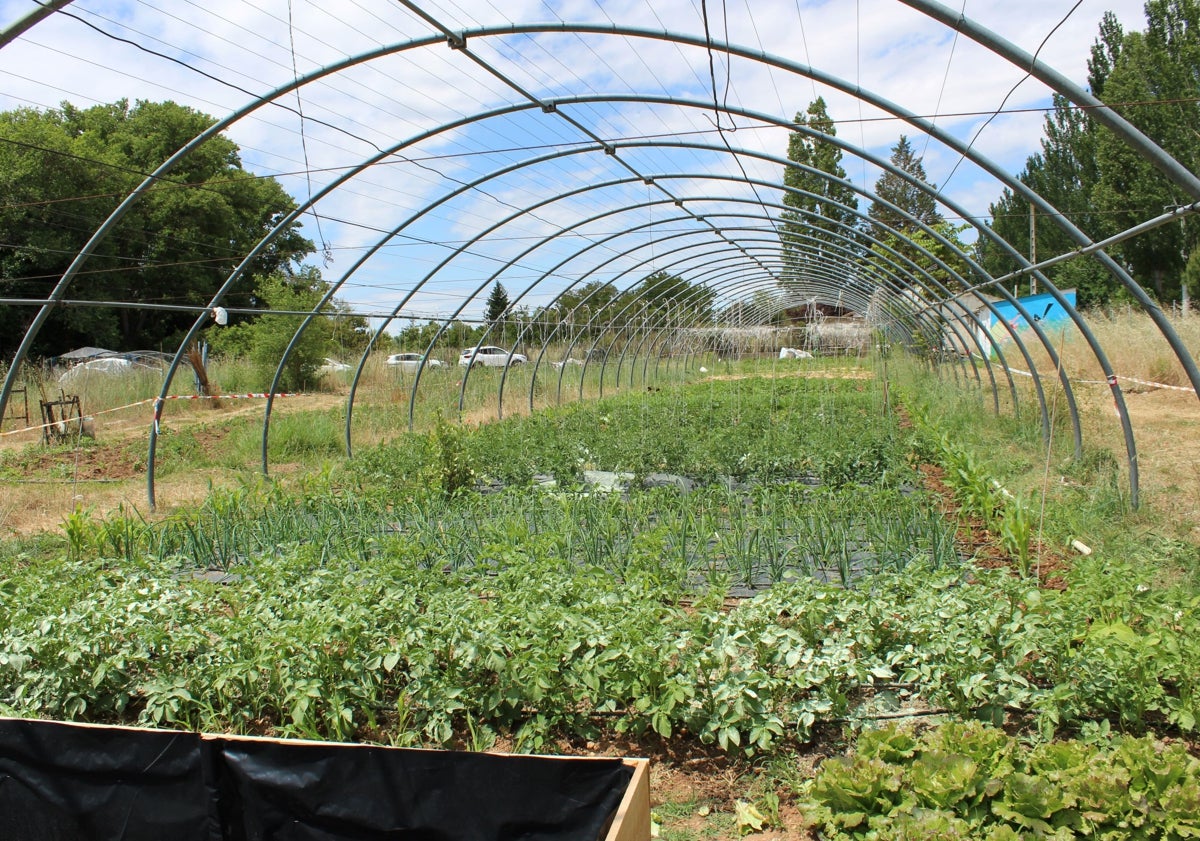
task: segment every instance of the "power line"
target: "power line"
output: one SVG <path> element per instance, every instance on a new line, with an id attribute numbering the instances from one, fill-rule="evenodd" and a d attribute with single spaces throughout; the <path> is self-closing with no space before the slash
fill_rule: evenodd
<path id="1" fill-rule="evenodd" d="M 934 198 L 939 198 L 983 131 L 995 118 L 1001 112 L 1008 100 L 1025 81 L 1032 77 L 1032 68 L 1019 80 L 1012 87 L 1004 97 L 1000 105 L 978 129 L 959 157 L 952 169 L 936 192 Z M 1053 35 L 1071 16 L 1082 4 L 1083 0 L 1076 0 L 1075 4 L 1071 7 L 1058 23 L 1047 33 L 1032 56 L 1031 65 L 1036 64 L 1038 56 Z"/>
<path id="2" fill-rule="evenodd" d="M 955 29 L 946 64 L 946 68 L 943 77 L 934 111 L 935 113 L 939 111 L 948 81 L 956 47 L 959 39 L 959 30 Z M 926 133 L 924 147 L 921 154 L 922 159 L 927 154 L 929 143 L 931 138 L 930 134 Z M 965 17 L 965 9 L 967 0 L 963 0 L 960 12 L 960 18 Z M 936 118 L 932 121 L 936 124 Z"/>
<path id="3" fill-rule="evenodd" d="M 305 126 L 305 118 L 299 83 L 292 89 L 296 102 L 296 108 L 299 119 L 299 131 L 308 195 L 309 210 L 315 221 L 325 265 L 327 268 L 332 261 L 332 256 L 321 226 L 321 218 L 312 204 L 313 189 Z M 295 46 L 295 30 L 293 22 L 293 13 L 292 0 L 287 0 L 287 21 L 291 62 L 294 82 L 299 82 L 299 76 Z"/>
<path id="4" fill-rule="evenodd" d="M 975 111 L 962 111 L 917 115 L 917 119 L 927 120 L 1034 113 L 1050 113 L 1060 109 L 1085 112 L 1101 107 L 1122 108 L 1200 104 L 1200 97 L 1181 97 L 1168 99 L 1138 100 L 1107 103 L 1101 106 L 1066 104 L 1061 105 Z M 396 160 L 383 159 L 374 165 L 379 167 L 449 161 L 466 158 L 530 151 L 581 148 L 589 145 L 589 141 L 563 141 L 558 142 L 419 156 L 401 156 Z M 277 178 L 346 171 L 357 164 L 345 164 L 283 171 L 267 174 L 241 170 L 235 178 L 219 178 L 198 182 L 182 181 L 163 175 L 156 184 L 157 189 L 176 188 L 210 189 L 245 177 L 258 179 Z M 143 178 L 149 177 L 150 172 L 0 135 L 0 142 L 99 166 Z M 602 138 L 606 143 L 615 144 L 688 136 L 704 136 L 722 133 L 730 129 L 720 128 L 679 132 L 610 136 Z M 128 194 L 124 192 L 112 192 L 3 204 L 6 209 L 30 207 L 101 198 L 117 198 Z M 900 117 L 888 116 L 832 119 L 833 125 L 848 125 L 858 123 L 901 121 Z M 776 125 L 750 125 L 736 126 L 737 132 L 775 130 Z M 438 177 L 449 178 L 441 173 L 431 169 Z"/>

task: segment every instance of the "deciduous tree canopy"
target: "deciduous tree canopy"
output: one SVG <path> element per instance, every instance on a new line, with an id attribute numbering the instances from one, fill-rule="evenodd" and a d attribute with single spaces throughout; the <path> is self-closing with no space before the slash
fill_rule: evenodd
<path id="1" fill-rule="evenodd" d="M 214 123 L 211 117 L 174 102 L 122 101 L 81 109 L 66 103 L 52 110 L 18 109 L 0 115 L 0 297 L 45 299 L 91 235 L 128 194 L 175 151 Z M 258 177 L 242 168 L 237 144 L 218 135 L 192 152 L 142 198 L 99 245 L 66 292 L 69 299 L 203 306 L 250 250 L 296 205 L 275 179 Z M 88 307 L 59 307 L 40 334 L 34 352 L 53 354 L 83 343 L 121 350 L 172 346 L 195 320 L 195 313 Z M 234 306 L 255 305 L 257 281 L 291 267 L 314 249 L 293 224 L 255 259 L 228 303 Z M 0 307 L 0 353 L 12 353 L 37 309 L 29 306 Z"/>

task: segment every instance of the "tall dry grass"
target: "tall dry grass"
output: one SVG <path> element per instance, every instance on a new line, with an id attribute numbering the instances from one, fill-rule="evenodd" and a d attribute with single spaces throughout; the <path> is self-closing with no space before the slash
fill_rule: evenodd
<path id="1" fill-rule="evenodd" d="M 1182 387 L 1190 386 L 1183 366 L 1161 331 L 1145 312 L 1131 307 L 1117 310 L 1087 312 L 1084 317 L 1108 359 L 1113 370 L 1119 376 L 1158 384 Z M 1097 358 L 1080 332 L 1071 325 L 1061 330 L 1048 332 L 1054 342 L 1067 375 L 1075 380 L 1102 380 L 1103 372 Z M 1200 358 L 1200 312 L 1185 316 L 1177 313 L 1168 317 L 1168 321 L 1180 337 L 1193 359 Z M 1053 376 L 1054 368 L 1046 351 L 1031 333 L 1025 342 L 1040 372 L 1045 376 Z M 1010 365 L 1017 365 L 1020 357 L 1010 352 L 1008 356 Z"/>

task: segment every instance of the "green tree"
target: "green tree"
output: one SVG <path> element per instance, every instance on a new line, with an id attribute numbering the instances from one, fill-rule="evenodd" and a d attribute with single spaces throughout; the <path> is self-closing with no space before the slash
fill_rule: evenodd
<path id="1" fill-rule="evenodd" d="M 1195 0 L 1152 0 L 1146 3 L 1147 31 L 1124 33 L 1118 48 L 1107 44 L 1103 27 L 1090 71 L 1093 84 L 1102 83 L 1102 97 L 1191 171 L 1196 172 L 1200 159 L 1196 149 L 1200 127 L 1200 19 L 1200 3 Z M 1097 132 L 1096 155 L 1100 178 L 1092 199 L 1117 230 L 1124 230 L 1162 213 L 1164 208 L 1188 202 L 1188 198 L 1122 140 L 1105 130 Z M 1185 266 L 1200 240 L 1200 226 L 1167 225 L 1124 242 L 1119 252 L 1139 282 L 1150 288 L 1161 302 L 1179 299 Z"/>
<path id="2" fill-rule="evenodd" d="M 896 206 L 909 215 L 902 214 L 878 201 L 873 202 L 868 212 L 869 217 L 878 223 L 903 233 L 913 233 L 919 229 L 918 223 L 934 226 L 943 220 L 936 207 L 936 202 L 932 195 L 922 190 L 910 181 L 890 171 L 884 171 L 873 186 L 875 196 Z M 928 183 L 922 158 L 916 154 L 906 136 L 902 135 L 896 145 L 892 147 L 890 162 L 922 183 Z"/>
<path id="3" fill-rule="evenodd" d="M 1200 134 L 1200 4 L 1197 0 L 1152 0 L 1145 5 L 1147 25 L 1145 32 L 1126 32 L 1112 12 L 1104 15 L 1088 63 L 1088 82 L 1092 91 L 1193 172 L 1200 168 L 1196 139 Z M 1047 119 L 1041 153 L 1029 158 L 1019 178 L 1053 204 L 1093 240 L 1099 240 L 1161 214 L 1165 208 L 1188 201 L 1187 197 L 1118 137 L 1060 99 Z M 1200 283 L 1200 225 L 1181 223 L 1150 231 L 1109 250 L 1137 279 L 1164 303 L 1181 298 L 1184 282 L 1194 294 Z M 1047 269 L 1047 275 L 1059 288 L 1076 288 L 1081 305 L 1101 305 L 1124 294 L 1119 282 L 1094 259 L 1074 259 Z M 1007 190 L 991 208 L 993 229 L 1024 254 L 1029 254 L 1028 205 Z M 1070 251 L 1076 245 L 1046 219 L 1037 224 L 1037 256 L 1043 258 Z M 1015 262 L 993 246 L 981 242 L 980 257 L 988 271 L 1001 275 L 1015 267 Z"/>
<path id="4" fill-rule="evenodd" d="M 441 323 L 430 318 L 425 324 L 412 323 L 398 331 L 393 337 L 393 343 L 396 350 L 411 352 L 424 352 L 439 330 Z"/>
<path id="5" fill-rule="evenodd" d="M 280 360 L 304 317 L 295 315 L 275 315 L 269 311 L 245 321 L 222 328 L 214 326 L 207 333 L 214 352 L 222 356 L 244 358 L 254 365 L 260 390 L 269 387 Z M 275 272 L 260 283 L 258 291 L 263 309 L 289 312 L 311 311 L 329 288 L 317 267 L 306 265 L 294 274 Z M 337 321 L 336 317 L 317 317 L 309 326 L 289 356 L 283 371 L 280 387 L 285 390 L 302 389 L 316 380 L 316 372 L 332 345 Z"/>
<path id="6" fill-rule="evenodd" d="M 1105 84 L 1120 57 L 1125 37 L 1124 30 L 1114 12 L 1106 11 L 1102 18 L 1097 39 L 1093 44 L 1088 65 L 1088 82 L 1091 92 L 1098 97 L 1103 97 Z"/>
<path id="7" fill-rule="evenodd" d="M 398 332 L 393 339 L 396 350 L 414 352 L 425 352 L 441 329 L 442 322 L 431 319 L 422 325 L 412 324 Z M 434 346 L 434 351 L 474 347 L 478 342 L 482 333 L 482 328 L 470 325 L 458 320 L 453 320 L 441 334 Z"/>
<path id="8" fill-rule="evenodd" d="M 835 255 L 826 246 L 837 241 L 839 249 L 845 247 L 844 241 L 831 235 L 854 238 L 858 220 L 854 212 L 858 208 L 857 195 L 846 180 L 846 173 L 841 164 L 842 152 L 838 146 L 796 131 L 789 136 L 788 159 L 798 164 L 809 167 L 826 175 L 790 166 L 784 169 L 784 185 L 810 194 L 785 193 L 783 203 L 793 209 L 782 213 L 783 256 L 789 277 L 784 281 L 803 279 L 805 266 L 811 262 L 842 261 L 844 257 Z M 836 136 L 835 124 L 828 114 L 823 98 L 818 98 L 808 106 L 807 113 L 796 113 L 795 123 L 831 137 Z M 798 238 L 802 235 L 816 239 L 816 243 Z"/>
<path id="9" fill-rule="evenodd" d="M 969 251 L 960 236 L 967 227 L 948 224 L 938 212 L 933 196 L 895 173 L 886 170 L 876 181 L 874 191 L 877 200 L 872 203 L 867 215 L 875 224 L 875 236 L 887 247 L 903 255 L 953 290 L 961 285 L 952 274 L 922 252 L 922 248 L 936 256 L 958 275 L 967 277 L 968 268 L 958 251 Z M 902 135 L 891 151 L 891 163 L 920 182 L 928 184 L 922 158 L 916 154 L 906 136 Z M 883 247 L 872 245 L 870 262 L 883 272 L 911 271 L 903 260 L 898 261 Z M 954 247 L 947 246 L 924 230 L 922 224 L 936 231 Z M 900 268 L 886 265 L 888 258 Z M 913 290 L 924 294 L 917 285 Z M 885 205 L 884 200 L 897 208 Z"/>
<path id="10" fill-rule="evenodd" d="M 510 306 L 510 301 L 507 291 L 498 280 L 492 288 L 486 303 L 486 322 L 495 329 L 499 329 L 508 314 Z"/>
<path id="11" fill-rule="evenodd" d="M 1097 212 L 1091 197 L 1100 177 L 1095 151 L 1096 128 L 1083 110 L 1075 108 L 1064 98 L 1055 95 L 1055 108 L 1046 118 L 1040 152 L 1029 157 L 1018 179 L 1047 200 L 1069 221 L 1094 239 L 1101 239 L 1113 231 L 1103 214 Z M 1035 255 L 1042 259 L 1070 251 L 1077 245 L 1053 220 L 1035 211 L 1036 250 L 1030 250 L 1030 206 L 1027 200 L 1006 188 L 1000 199 L 989 207 L 990 224 L 993 230 L 1025 257 Z M 1046 276 L 1060 289 L 1076 288 L 1080 305 L 1101 305 L 1109 301 L 1116 288 L 1116 282 L 1109 271 L 1092 258 L 1078 258 L 1045 269 Z M 985 237 L 978 240 L 978 257 L 985 269 L 995 277 L 1018 269 L 1018 262 Z M 1019 293 L 1028 286 L 1025 279 L 1012 285 Z"/>
<path id="12" fill-rule="evenodd" d="M 608 306 L 618 295 L 616 287 L 608 282 L 594 280 L 573 288 L 562 293 L 554 304 L 534 313 L 535 320 L 548 326 L 559 325 L 555 340 L 566 340 L 574 336 L 592 332 L 585 328 L 595 314 L 609 312 Z M 601 324 L 605 319 L 599 318 L 596 323 Z"/>
<path id="13" fill-rule="evenodd" d="M 0 114 L 0 242 L 7 243 L 0 255 L 0 297 L 40 299 L 45 296 L 96 228 L 133 188 L 175 151 L 213 123 L 213 118 L 174 102 L 123 101 L 81 109 L 68 104 L 49 110 L 22 108 Z M 190 153 L 170 174 L 138 201 L 102 243 L 69 288 L 68 298 L 193 306 L 205 304 L 234 267 L 296 205 L 275 179 L 257 177 L 242 168 L 236 143 L 218 135 Z M 53 354 L 79 344 L 95 344 L 123 350 L 173 345 L 197 317 L 194 312 L 168 312 L 139 308 L 66 307 L 57 309 L 41 332 L 34 352 Z M 249 266 L 245 278 L 228 300 L 231 305 L 251 305 L 257 280 L 295 264 L 314 249 L 293 224 Z M 0 306 L 0 352 L 12 353 L 35 309 Z"/>
<path id="14" fill-rule="evenodd" d="M 326 352 L 340 356 L 351 354 L 359 354 L 367 348 L 373 334 L 369 323 L 365 317 L 351 314 L 348 306 L 335 298 L 325 308 L 339 314 L 331 320 L 332 327 Z"/>
<path id="15" fill-rule="evenodd" d="M 624 324 L 645 318 L 649 323 L 660 325 L 666 322 L 695 326 L 710 323 L 713 317 L 714 291 L 706 286 L 691 283 L 682 277 L 663 271 L 658 271 L 647 276 L 637 284 L 626 290 L 609 305 L 613 318 Z"/>
<path id="16" fill-rule="evenodd" d="M 914 277 L 913 292 L 924 297 L 931 294 L 922 287 L 931 285 L 930 276 L 953 292 L 963 287 L 958 278 L 965 278 L 970 284 L 972 275 L 966 262 L 961 255 L 970 253 L 971 247 L 962 239 L 962 235 L 970 226 L 966 224 L 957 225 L 944 221 L 938 221 L 930 227 L 940 235 L 940 239 L 919 228 L 903 236 L 887 232 L 880 232 L 878 238 L 887 248 L 877 244 L 872 245 L 867 262 L 883 273 L 894 277 L 899 272 L 902 277 L 910 274 Z M 888 248 L 900 253 L 916 264 L 917 269 L 891 253 Z M 937 295 L 943 294 L 935 287 L 931 293 Z M 929 257 L 924 252 L 934 255 Z"/>

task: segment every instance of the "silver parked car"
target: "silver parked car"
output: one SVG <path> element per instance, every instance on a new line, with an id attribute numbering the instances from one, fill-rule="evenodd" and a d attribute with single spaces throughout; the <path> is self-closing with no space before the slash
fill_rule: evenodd
<path id="1" fill-rule="evenodd" d="M 459 359 L 459 366 L 480 367 L 506 367 L 512 365 L 526 364 L 528 360 L 525 355 L 518 353 L 511 353 L 506 349 L 495 346 L 482 346 L 475 348 L 469 348 L 463 352 Z"/>
<path id="2" fill-rule="evenodd" d="M 426 368 L 444 367 L 444 363 L 440 360 L 435 358 L 428 358 L 418 353 L 407 352 L 394 354 L 387 357 L 386 364 L 406 372 L 416 372 L 420 367 L 424 359 Z"/>

